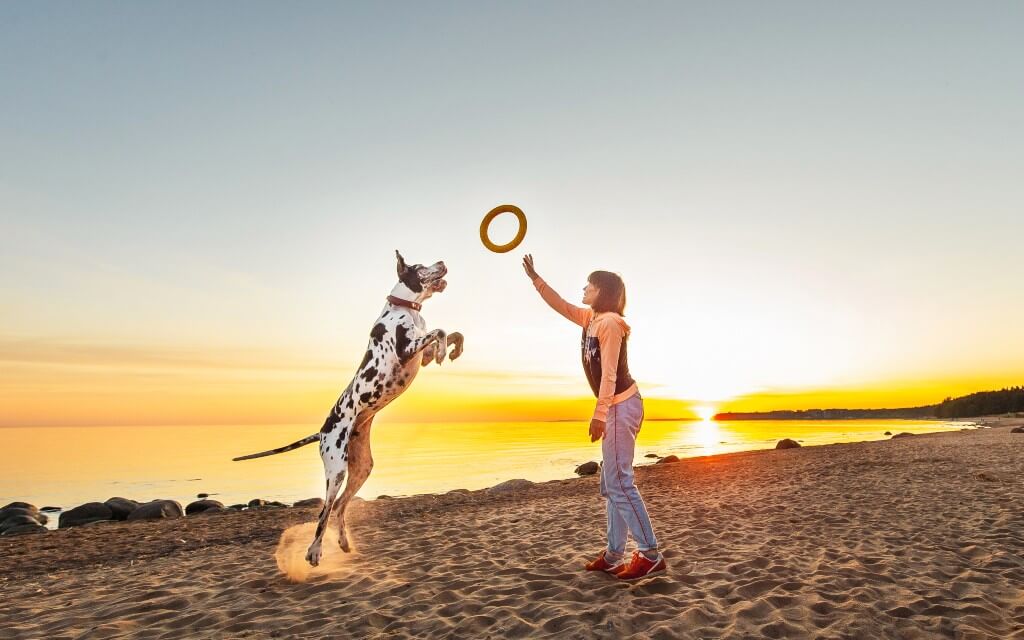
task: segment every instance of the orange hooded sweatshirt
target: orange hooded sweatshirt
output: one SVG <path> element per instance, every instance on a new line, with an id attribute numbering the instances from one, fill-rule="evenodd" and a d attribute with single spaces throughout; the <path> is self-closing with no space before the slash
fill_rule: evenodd
<path id="1" fill-rule="evenodd" d="M 632 397 L 639 390 L 628 370 L 626 343 L 631 329 L 622 316 L 614 312 L 595 314 L 592 309 L 574 306 L 563 299 L 538 276 L 532 283 L 549 306 L 567 319 L 583 328 L 581 344 L 583 366 L 589 383 L 597 399 L 597 403 L 593 418 L 606 423 L 610 407 Z"/>

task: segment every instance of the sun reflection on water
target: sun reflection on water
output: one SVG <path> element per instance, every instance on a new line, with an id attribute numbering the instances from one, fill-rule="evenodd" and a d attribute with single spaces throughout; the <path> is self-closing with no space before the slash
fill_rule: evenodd
<path id="1" fill-rule="evenodd" d="M 694 439 L 699 446 L 703 449 L 706 455 L 711 455 L 717 453 L 719 449 L 720 439 L 719 425 L 710 418 L 714 415 L 714 409 L 710 407 L 698 407 L 697 412 L 701 420 L 693 424 L 693 431 Z"/>

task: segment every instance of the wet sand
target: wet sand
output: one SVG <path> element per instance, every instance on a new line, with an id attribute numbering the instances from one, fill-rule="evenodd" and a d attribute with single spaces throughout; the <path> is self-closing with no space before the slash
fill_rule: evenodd
<path id="1" fill-rule="evenodd" d="M 351 638 L 537 638 L 721 638 L 1024 638 L 1024 434 L 1009 434 L 1012 421 L 990 419 L 991 429 L 921 435 L 885 441 L 732 454 L 637 468 L 637 480 L 669 562 L 668 574 L 631 585 L 581 570 L 582 563 L 603 548 L 605 515 L 596 477 L 548 482 L 510 493 L 480 491 L 358 502 L 350 508 L 349 521 L 357 552 L 346 554 L 326 543 L 324 565 L 312 571 L 302 561 L 317 509 L 301 508 L 223 513 L 163 521 L 103 524 L 0 540 L 0 638 Z"/>

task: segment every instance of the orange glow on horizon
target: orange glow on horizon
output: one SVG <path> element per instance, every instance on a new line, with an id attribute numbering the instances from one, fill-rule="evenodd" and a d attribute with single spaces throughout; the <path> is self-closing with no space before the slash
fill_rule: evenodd
<path id="1" fill-rule="evenodd" d="M 32 347 L 0 356 L 0 426 L 144 425 L 149 424 L 306 424 L 317 427 L 343 388 L 351 363 L 332 366 L 277 354 L 214 354 L 167 350 L 57 350 Z M 457 365 L 425 368 L 409 391 L 381 413 L 380 420 L 394 422 L 501 422 L 584 420 L 593 413 L 594 400 L 581 375 L 510 371 L 477 371 Z M 1023 376 L 1002 376 L 892 380 L 836 386 L 768 388 L 721 398 L 721 385 L 710 397 L 687 393 L 686 384 L 668 385 L 639 380 L 649 419 L 709 419 L 717 412 L 828 408 L 892 408 L 935 404 L 944 398 L 1021 384 Z"/>
<path id="2" fill-rule="evenodd" d="M 19 373 L 20 384 L 5 383 L 0 390 L 0 402 L 5 407 L 0 426 L 195 424 L 319 424 L 339 394 L 341 386 L 333 381 L 334 375 L 277 376 L 240 372 L 145 375 L 87 369 L 73 371 L 46 369 Z M 518 384 L 504 386 L 480 372 L 472 384 L 472 376 L 431 377 L 426 371 L 409 391 L 381 413 L 381 420 L 393 422 L 490 422 L 583 420 L 593 413 L 594 399 L 578 380 L 561 383 L 525 378 Z M 647 417 L 651 419 L 696 419 L 707 421 L 717 412 L 826 408 L 892 408 L 939 403 L 943 398 L 1018 384 L 1021 380 L 1007 379 L 936 380 L 912 384 L 891 383 L 857 388 L 760 391 L 713 405 L 699 399 L 668 398 L 644 392 Z"/>

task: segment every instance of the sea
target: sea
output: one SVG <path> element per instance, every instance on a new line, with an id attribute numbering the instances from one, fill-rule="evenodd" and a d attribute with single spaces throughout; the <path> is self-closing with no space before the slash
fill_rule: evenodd
<path id="1" fill-rule="evenodd" d="M 64 509 L 117 496 L 144 502 L 154 499 L 175 499 L 185 505 L 204 493 L 228 506 L 259 498 L 290 503 L 304 498 L 323 497 L 323 469 L 315 444 L 283 454 L 235 463 L 231 458 L 288 444 L 316 431 L 310 424 L 291 425 L 0 427 L 3 473 L 0 477 L 0 506 L 16 500 Z M 358 495 L 364 499 L 444 492 L 455 489 L 480 489 L 519 477 L 536 482 L 574 477 L 574 469 L 583 462 L 601 460 L 600 443 L 589 442 L 587 422 L 390 423 L 378 419 L 372 428 L 371 443 L 375 464 L 372 474 Z M 637 439 L 635 465 L 654 464 L 657 456 L 675 455 L 681 458 L 774 448 L 778 440 L 791 437 L 805 446 L 888 439 L 886 432 L 915 434 L 963 429 L 970 423 L 916 420 L 720 421 L 647 420 Z M 57 514 L 51 514 L 51 528 L 57 525 Z"/>

